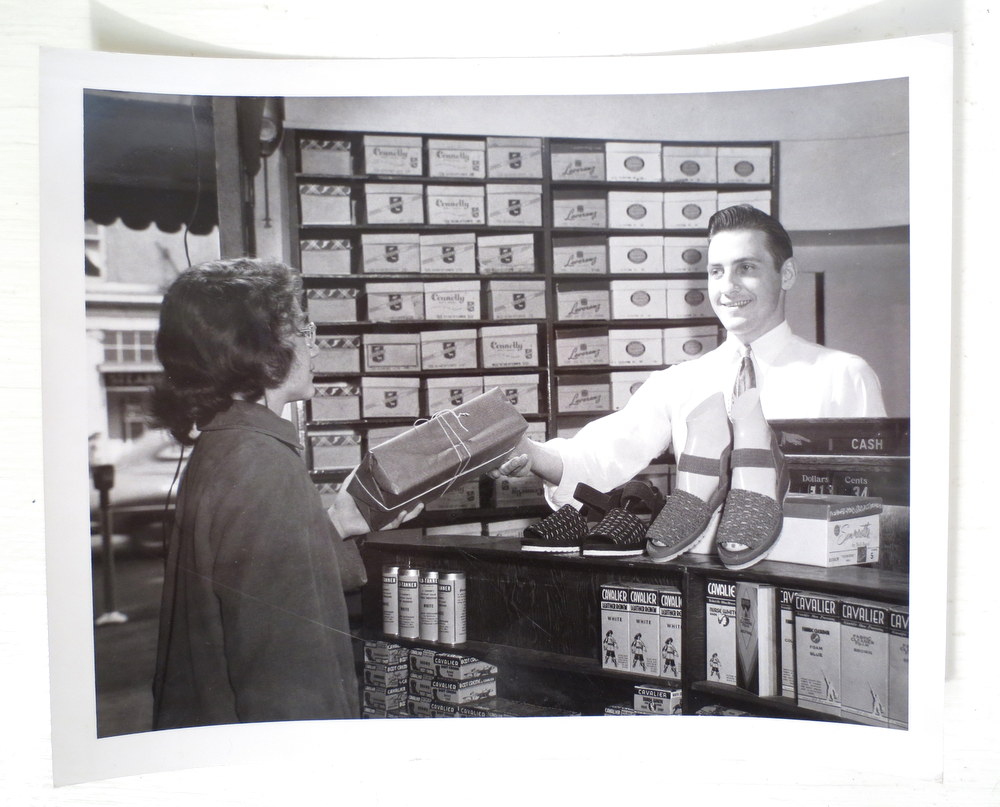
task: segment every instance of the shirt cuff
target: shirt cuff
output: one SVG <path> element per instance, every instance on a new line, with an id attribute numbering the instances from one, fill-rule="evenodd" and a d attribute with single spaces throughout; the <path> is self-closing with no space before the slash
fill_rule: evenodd
<path id="1" fill-rule="evenodd" d="M 547 482 L 543 485 L 545 498 L 551 509 L 556 510 L 565 505 L 569 504 L 578 510 L 583 506 L 573 496 L 579 480 L 572 470 L 573 464 L 570 459 L 570 447 L 569 440 L 565 438 L 552 438 L 546 442 L 546 447 L 555 449 L 562 461 L 563 470 L 561 479 L 558 485 L 554 485 Z"/>

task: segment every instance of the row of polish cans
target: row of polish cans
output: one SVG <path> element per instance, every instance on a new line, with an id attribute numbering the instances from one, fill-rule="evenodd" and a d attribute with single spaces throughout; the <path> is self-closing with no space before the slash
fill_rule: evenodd
<path id="1" fill-rule="evenodd" d="M 391 565 L 382 568 L 382 598 L 383 632 L 386 636 L 435 642 L 447 645 L 460 645 L 467 641 L 466 577 L 463 572 L 428 569 Z"/>

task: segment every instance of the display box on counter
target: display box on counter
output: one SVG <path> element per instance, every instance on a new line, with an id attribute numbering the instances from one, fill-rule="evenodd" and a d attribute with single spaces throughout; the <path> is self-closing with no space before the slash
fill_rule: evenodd
<path id="1" fill-rule="evenodd" d="M 556 364 L 561 367 L 608 365 L 610 355 L 608 329 L 604 327 L 583 327 L 557 332 L 555 340 Z"/>
<path id="2" fill-rule="evenodd" d="M 646 319 L 655 318 L 662 319 L 668 317 L 667 295 L 668 281 L 656 277 L 639 280 L 612 280 L 610 284 L 612 315 L 614 319 Z"/>
<path id="3" fill-rule="evenodd" d="M 552 271 L 556 274 L 606 274 L 608 269 L 607 240 L 602 236 L 585 236 L 577 238 L 554 238 L 552 244 Z"/>
<path id="4" fill-rule="evenodd" d="M 663 344 L 662 329 L 654 329 L 610 330 L 609 335 L 609 345 L 610 353 L 609 364 L 616 367 L 623 366 L 661 366 L 663 362 Z"/>
<path id="5" fill-rule="evenodd" d="M 671 319 L 700 318 L 714 317 L 707 290 L 707 279 L 699 278 L 697 279 L 670 279 L 666 280 L 667 295 L 667 307 L 666 316 Z"/>
<path id="6" fill-rule="evenodd" d="M 416 233 L 365 233 L 361 235 L 362 258 L 362 270 L 366 273 L 420 273 L 420 236 Z"/>
<path id="7" fill-rule="evenodd" d="M 478 269 L 481 274 L 534 273 L 536 269 L 535 244 L 533 233 L 498 236 L 480 236 L 477 241 Z"/>
<path id="8" fill-rule="evenodd" d="M 718 147 L 718 183 L 742 183 L 765 184 L 771 182 L 771 147 L 745 147 Z"/>
<path id="9" fill-rule="evenodd" d="M 483 380 L 486 388 L 498 388 L 510 404 L 520 413 L 524 415 L 540 413 L 539 390 L 539 378 L 537 374 L 518 374 L 508 375 L 489 376 Z M 526 436 L 532 436 L 536 424 L 530 423 Z M 539 439 L 544 442 L 545 436 L 543 432 Z"/>
<path id="10" fill-rule="evenodd" d="M 636 274 L 649 273 L 660 274 L 664 272 L 664 241 L 662 236 L 613 236 L 608 239 L 609 267 L 611 273 L 621 273 Z"/>
<path id="11" fill-rule="evenodd" d="M 428 139 L 428 158 L 429 176 L 435 178 L 455 178 L 476 179 L 485 178 L 486 164 L 485 154 L 486 145 L 484 140 L 476 140 Z"/>
<path id="12" fill-rule="evenodd" d="M 557 378 L 557 411 L 561 414 L 590 413 L 605 413 L 611 410 L 611 381 L 608 372 L 584 375 L 562 375 Z"/>
<path id="13" fill-rule="evenodd" d="M 420 413 L 419 388 L 421 380 L 417 378 L 397 377 L 365 376 L 361 378 L 362 410 L 364 417 L 418 417 Z"/>
<path id="14" fill-rule="evenodd" d="M 454 274 L 474 274 L 476 270 L 476 237 L 474 233 L 459 233 L 457 234 L 424 234 L 419 236 L 420 254 L 420 269 L 423 273 Z"/>
<path id="15" fill-rule="evenodd" d="M 545 281 L 541 280 L 525 280 L 489 280 L 487 288 L 488 314 L 491 320 L 545 319 L 546 315 Z"/>
<path id="16" fill-rule="evenodd" d="M 663 272 L 668 273 L 702 273 L 707 271 L 707 237 L 666 236 L 663 240 Z"/>
<path id="17" fill-rule="evenodd" d="M 425 391 L 425 405 L 424 412 L 426 416 L 432 416 L 438 412 L 459 406 L 484 393 L 484 381 L 481 376 L 473 377 L 432 377 L 424 379 Z"/>
<path id="18" fill-rule="evenodd" d="M 881 499 L 869 497 L 816 495 L 791 493 L 785 497 L 783 508 L 784 516 L 782 530 L 777 542 L 768 556 L 770 560 L 824 567 L 859 565 L 879 561 L 880 519 L 883 507 Z"/>
<path id="19" fill-rule="evenodd" d="M 420 320 L 424 318 L 424 284 L 420 282 L 403 282 L 401 283 L 365 283 L 365 292 L 367 303 L 367 319 L 372 322 L 403 321 Z"/>
<path id="20" fill-rule="evenodd" d="M 662 151 L 662 169 L 664 182 L 691 183 L 715 183 L 717 179 L 717 148 L 712 146 L 682 146 L 664 145 Z"/>
<path id="21" fill-rule="evenodd" d="M 490 521 L 486 523 L 486 535 L 497 538 L 519 538 L 523 536 L 525 528 L 537 522 L 537 519 L 509 519 Z"/>
<path id="22" fill-rule="evenodd" d="M 718 195 L 716 191 L 698 190 L 699 191 L 667 192 L 663 194 L 663 227 L 667 229 L 707 229 L 709 218 L 717 211 L 718 201 Z"/>
<path id="23" fill-rule="evenodd" d="M 488 326 L 479 329 L 482 359 L 482 366 L 487 369 L 513 367 L 533 367 L 538 365 L 539 361 L 538 328 L 537 324 L 518 324 L 520 325 Z"/>
<path id="24" fill-rule="evenodd" d="M 721 210 L 727 207 L 744 204 L 748 204 L 770 215 L 772 214 L 772 196 L 770 190 L 763 189 L 739 192 L 718 192 L 718 209 Z"/>
<path id="25" fill-rule="evenodd" d="M 357 383 L 344 381 L 317 384 L 314 389 L 314 394 L 311 400 L 311 420 L 316 421 L 335 421 L 356 420 L 360 417 L 361 407 L 360 387 Z"/>
<path id="26" fill-rule="evenodd" d="M 385 135 L 365 135 L 363 141 L 366 173 L 380 175 L 423 176 L 423 147 L 422 138 L 415 136 Z"/>
<path id="27" fill-rule="evenodd" d="M 350 275 L 352 270 L 352 242 L 348 239 L 329 239 L 325 240 L 309 239 L 300 241 L 300 260 L 301 270 L 304 275 L 316 275 L 320 276 L 337 275 Z"/>
<path id="28" fill-rule="evenodd" d="M 553 228 L 606 228 L 608 224 L 608 203 L 606 193 L 598 191 L 557 190 L 552 193 Z"/>
<path id="29" fill-rule="evenodd" d="M 608 226 L 612 228 L 653 229 L 662 229 L 664 225 L 664 194 L 659 192 L 621 191 L 609 191 L 608 196 Z"/>
<path id="30" fill-rule="evenodd" d="M 316 470 L 336 470 L 346 468 L 352 468 L 360 462 L 361 456 L 361 435 L 355 430 L 341 429 L 310 431 L 308 438 L 310 444 L 312 456 L 312 467 Z"/>
<path id="31" fill-rule="evenodd" d="M 421 186 L 414 184 L 387 184 L 370 182 L 365 184 L 366 220 L 368 224 L 424 224 L 424 202 Z"/>
<path id="32" fill-rule="evenodd" d="M 620 410 L 628 403 L 632 396 L 649 377 L 652 371 L 620 371 L 611 373 L 611 409 Z"/>
<path id="33" fill-rule="evenodd" d="M 604 146 L 600 143 L 578 144 L 553 143 L 551 147 L 550 160 L 552 180 L 557 182 L 576 181 L 604 181 L 606 177 L 606 163 Z"/>
<path id="34" fill-rule="evenodd" d="M 645 182 L 662 182 L 662 148 L 660 142 L 609 142 L 605 144 L 606 166 L 606 181 L 622 182 L 626 181 Z"/>
<path id="35" fill-rule="evenodd" d="M 320 183 L 306 183 L 299 186 L 301 220 L 303 225 L 348 225 L 354 223 L 351 186 Z"/>
<path id="36" fill-rule="evenodd" d="M 358 305 L 359 289 L 355 287 L 347 288 L 310 288 L 306 290 L 306 305 L 308 314 L 313 321 L 319 323 L 341 323 L 358 321 Z"/>
<path id="37" fill-rule="evenodd" d="M 541 226 L 542 220 L 541 204 L 542 196 L 541 184 L 487 184 L 486 191 L 487 223 L 491 226 L 522 227 L 532 227 Z"/>
<path id="38" fill-rule="evenodd" d="M 420 371 L 422 367 L 421 362 L 421 345 L 419 333 L 371 333 L 363 335 L 362 341 L 365 372 L 391 373 Z"/>
<path id="39" fill-rule="evenodd" d="M 316 343 L 318 351 L 313 361 L 314 371 L 319 374 L 356 373 L 360 371 L 361 341 L 361 335 L 340 334 L 335 336 L 316 336 Z"/>
<path id="40" fill-rule="evenodd" d="M 299 142 L 301 171 L 305 174 L 316 174 L 334 176 L 349 176 L 353 174 L 353 157 L 350 141 L 324 138 L 302 138 Z"/>
<path id="41" fill-rule="evenodd" d="M 536 506 L 544 503 L 544 484 L 541 479 L 533 475 L 517 478 L 511 477 L 502 477 L 494 481 L 493 492 L 494 506 L 499 508 Z"/>
<path id="42" fill-rule="evenodd" d="M 430 224 L 460 226 L 482 225 L 486 222 L 485 205 L 485 192 L 483 186 L 467 185 L 430 185 L 426 187 L 427 207 L 427 219 Z"/>
<path id="43" fill-rule="evenodd" d="M 476 509 L 480 508 L 480 486 L 478 478 L 454 485 L 439 497 L 426 503 L 427 512 L 456 511 Z"/>
<path id="44" fill-rule="evenodd" d="M 564 321 L 609 320 L 611 316 L 610 291 L 606 281 L 567 281 L 559 280 L 556 285 L 557 320 Z"/>
<path id="45" fill-rule="evenodd" d="M 477 339 L 478 333 L 475 328 L 443 331 L 427 330 L 420 332 L 421 363 L 424 370 L 473 369 L 477 368 Z"/>
<path id="46" fill-rule="evenodd" d="M 674 364 L 699 357 L 712 350 L 718 346 L 718 327 L 714 325 L 691 327 L 667 328 L 663 330 L 663 363 L 668 364 Z"/>
<path id="47" fill-rule="evenodd" d="M 542 178 L 542 138 L 532 137 L 486 137 L 487 165 L 487 176 L 491 178 Z"/>

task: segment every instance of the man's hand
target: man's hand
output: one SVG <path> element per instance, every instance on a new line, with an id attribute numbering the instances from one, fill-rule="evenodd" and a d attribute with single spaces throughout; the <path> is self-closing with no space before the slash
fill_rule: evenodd
<path id="1" fill-rule="evenodd" d="M 532 464 L 530 457 L 526 454 L 517 454 L 506 460 L 500 467 L 489 472 L 488 476 L 493 479 L 497 479 L 502 476 L 513 477 L 526 477 L 531 474 Z"/>

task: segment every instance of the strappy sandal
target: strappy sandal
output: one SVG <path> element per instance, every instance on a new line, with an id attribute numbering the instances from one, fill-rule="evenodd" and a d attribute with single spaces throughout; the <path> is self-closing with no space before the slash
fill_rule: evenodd
<path id="1" fill-rule="evenodd" d="M 617 505 L 617 493 L 604 494 L 589 486 L 579 483 L 573 496 L 584 505 L 580 510 L 569 504 L 564 505 L 550 515 L 540 521 L 525 528 L 521 542 L 521 549 L 525 551 L 560 553 L 575 553 L 581 550 L 582 542 L 589 529 L 588 515 L 596 519 Z"/>
<path id="2" fill-rule="evenodd" d="M 639 516 L 644 512 L 651 517 L 656 516 L 663 504 L 663 495 L 648 482 L 632 480 L 621 488 L 619 505 L 609 510 L 603 518 L 583 539 L 582 554 L 586 556 L 623 557 L 640 555 L 644 552 L 647 524 Z"/>

